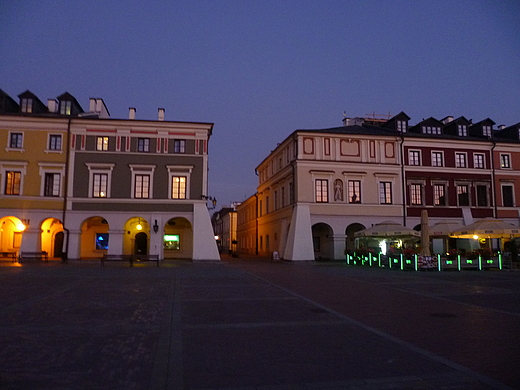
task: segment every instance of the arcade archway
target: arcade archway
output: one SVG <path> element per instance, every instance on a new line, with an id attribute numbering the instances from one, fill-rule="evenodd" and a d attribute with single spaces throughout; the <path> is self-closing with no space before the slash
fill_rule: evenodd
<path id="1" fill-rule="evenodd" d="M 191 259 L 193 255 L 193 231 L 191 223 L 187 219 L 180 217 L 169 219 L 164 227 L 163 246 L 165 259 Z"/>

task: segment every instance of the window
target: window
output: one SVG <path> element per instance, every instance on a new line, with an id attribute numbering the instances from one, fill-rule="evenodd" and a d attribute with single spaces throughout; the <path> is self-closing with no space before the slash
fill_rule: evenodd
<path id="1" fill-rule="evenodd" d="M 433 188 L 434 192 L 434 205 L 439 206 L 445 206 L 446 204 L 445 189 L 445 185 L 443 184 L 434 184 Z"/>
<path id="2" fill-rule="evenodd" d="M 328 180 L 324 179 L 316 179 L 315 182 L 315 194 L 316 202 L 323 203 L 327 203 L 328 201 Z"/>
<path id="3" fill-rule="evenodd" d="M 174 250 L 179 251 L 180 249 L 180 235 L 164 235 L 164 249 L 169 250 Z"/>
<path id="4" fill-rule="evenodd" d="M 23 134 L 21 133 L 10 133 L 9 149 L 10 148 L 17 149 L 21 149 L 23 145 Z"/>
<path id="5" fill-rule="evenodd" d="M 265 211 L 267 215 L 269 212 L 269 196 L 266 196 L 265 201 L 265 206 L 266 210 Z"/>
<path id="6" fill-rule="evenodd" d="M 108 250 L 109 234 L 107 233 L 96 233 L 96 250 Z"/>
<path id="7" fill-rule="evenodd" d="M 432 166 L 441 167 L 443 166 L 443 153 L 441 152 L 432 152 L 431 156 L 432 161 L 431 164 Z"/>
<path id="8" fill-rule="evenodd" d="M 186 141 L 184 140 L 174 140 L 174 153 L 185 153 Z"/>
<path id="9" fill-rule="evenodd" d="M 421 165 L 421 156 L 420 151 L 414 150 L 410 150 L 409 153 L 409 165 L 413 166 L 417 166 Z"/>
<path id="10" fill-rule="evenodd" d="M 61 150 L 62 148 L 62 136 L 60 135 L 52 135 L 52 133 L 49 137 L 49 150 Z"/>
<path id="11" fill-rule="evenodd" d="M 60 194 L 60 187 L 61 175 L 58 173 L 45 173 L 44 182 L 44 196 L 49 197 L 58 197 Z"/>
<path id="12" fill-rule="evenodd" d="M 7 195 L 20 195 L 21 179 L 21 172 L 13 171 L 7 171 L 6 173 L 6 177 L 5 188 L 4 193 Z"/>
<path id="13" fill-rule="evenodd" d="M 502 203 L 504 207 L 514 207 L 514 203 L 513 186 L 511 185 L 502 185 Z"/>
<path id="14" fill-rule="evenodd" d="M 383 204 L 392 204 L 392 191 L 391 182 L 380 182 L 379 185 L 379 189 L 380 189 L 379 193 L 380 203 Z"/>
<path id="15" fill-rule="evenodd" d="M 423 203 L 422 189 L 422 185 L 420 184 L 411 184 L 410 187 L 410 201 L 411 205 L 422 205 Z"/>
<path id="16" fill-rule="evenodd" d="M 468 185 L 457 185 L 457 192 L 458 206 L 469 206 L 469 196 Z"/>
<path id="17" fill-rule="evenodd" d="M 31 98 L 23 98 L 21 101 L 21 112 L 24 113 L 32 113 L 33 109 L 33 99 Z"/>
<path id="18" fill-rule="evenodd" d="M 483 132 L 483 135 L 486 136 L 490 137 L 491 135 L 491 126 L 483 126 L 482 128 Z"/>
<path id="19" fill-rule="evenodd" d="M 99 198 L 103 198 L 107 197 L 108 191 L 108 174 L 104 173 L 94 173 L 93 176 L 93 188 L 92 197 Z"/>
<path id="20" fill-rule="evenodd" d="M 458 135 L 461 136 L 467 136 L 467 126 L 465 125 L 458 125 Z"/>
<path id="21" fill-rule="evenodd" d="M 275 191 L 274 194 L 274 210 L 277 210 L 278 208 L 278 191 Z"/>
<path id="22" fill-rule="evenodd" d="M 400 132 L 405 133 L 407 130 L 406 121 L 397 121 L 397 130 Z"/>
<path id="23" fill-rule="evenodd" d="M 99 136 L 97 137 L 96 150 L 101 151 L 108 151 L 109 137 L 103 136 Z"/>
<path id="24" fill-rule="evenodd" d="M 455 166 L 458 168 L 466 168 L 467 166 L 467 157 L 466 153 L 455 153 Z"/>
<path id="25" fill-rule="evenodd" d="M 424 126 L 422 128 L 422 132 L 425 134 L 441 134 L 441 129 L 440 127 L 436 127 Z"/>
<path id="26" fill-rule="evenodd" d="M 484 158 L 484 154 L 474 154 L 474 168 L 480 169 L 484 169 L 485 167 Z"/>
<path id="27" fill-rule="evenodd" d="M 285 207 L 285 187 L 282 187 L 281 190 L 281 206 L 282 208 Z"/>
<path id="28" fill-rule="evenodd" d="M 71 115 L 71 110 L 72 102 L 70 101 L 62 100 L 64 101 L 60 101 L 60 114 L 63 115 Z"/>
<path id="29" fill-rule="evenodd" d="M 186 189 L 187 177 L 185 176 L 173 176 L 172 179 L 172 191 L 171 193 L 172 199 L 186 199 Z"/>
<path id="30" fill-rule="evenodd" d="M 510 155 L 508 154 L 501 154 L 500 156 L 500 160 L 501 168 L 511 168 L 511 164 Z"/>
<path id="31" fill-rule="evenodd" d="M 487 187 L 486 185 L 477 185 L 476 188 L 477 202 L 477 206 L 481 207 L 485 207 L 488 206 Z"/>
<path id="32" fill-rule="evenodd" d="M 361 181 L 359 180 L 349 180 L 348 183 L 348 199 L 349 203 L 361 203 L 360 191 L 361 185 Z"/>
<path id="33" fill-rule="evenodd" d="M 144 174 L 136 174 L 134 180 L 134 198 L 149 198 L 150 192 L 150 175 Z"/>
<path id="34" fill-rule="evenodd" d="M 150 148 L 150 139 L 148 138 L 138 138 L 138 141 L 137 146 L 138 152 L 149 152 Z"/>

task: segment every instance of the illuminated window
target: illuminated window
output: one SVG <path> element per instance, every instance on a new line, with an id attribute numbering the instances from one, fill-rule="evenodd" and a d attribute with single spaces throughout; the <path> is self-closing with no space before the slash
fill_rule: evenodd
<path id="1" fill-rule="evenodd" d="M 94 197 L 98 197 L 102 198 L 107 197 L 108 191 L 108 174 L 102 173 L 94 173 L 93 176 L 93 191 L 92 196 Z"/>
<path id="2" fill-rule="evenodd" d="M 17 149 L 21 149 L 23 145 L 23 134 L 21 133 L 10 133 L 9 149 L 10 148 Z"/>
<path id="3" fill-rule="evenodd" d="M 349 203 L 361 203 L 361 181 L 359 180 L 349 180 L 348 183 L 348 199 Z"/>
<path id="4" fill-rule="evenodd" d="M 455 153 L 455 166 L 458 168 L 466 168 L 467 166 L 467 157 L 466 153 Z"/>
<path id="5" fill-rule="evenodd" d="M 6 178 L 5 189 L 4 193 L 7 195 L 20 195 L 21 177 L 21 172 L 13 171 L 7 171 L 6 174 Z"/>
<path id="6" fill-rule="evenodd" d="M 106 151 L 108 150 L 109 138 L 110 137 L 102 136 L 98 136 L 96 140 L 96 150 L 101 151 Z"/>
<path id="7" fill-rule="evenodd" d="M 148 138 L 138 138 L 138 144 L 137 142 L 138 152 L 149 152 L 150 148 L 150 139 Z"/>
<path id="8" fill-rule="evenodd" d="M 468 185 L 457 185 L 457 193 L 458 205 L 461 206 L 469 206 L 469 196 Z"/>
<path id="9" fill-rule="evenodd" d="M 411 205 L 422 205 L 423 203 L 422 198 L 423 200 L 422 193 L 422 185 L 420 184 L 411 184 L 410 187 L 410 201 Z"/>
<path id="10" fill-rule="evenodd" d="M 185 153 L 186 141 L 184 140 L 174 140 L 174 153 Z"/>
<path id="11" fill-rule="evenodd" d="M 60 187 L 61 175 L 58 173 L 45 173 L 44 192 L 44 196 L 51 197 L 58 197 L 60 194 Z"/>
<path id="12" fill-rule="evenodd" d="M 444 206 L 446 205 L 445 186 L 446 185 L 440 184 L 434 184 L 433 188 L 434 192 L 434 205 L 440 206 Z"/>
<path id="13" fill-rule="evenodd" d="M 71 115 L 71 109 L 72 103 L 71 101 L 63 100 L 64 101 L 60 101 L 60 114 L 63 115 Z"/>
<path id="14" fill-rule="evenodd" d="M 421 165 L 421 158 L 420 151 L 414 150 L 410 150 L 409 153 L 409 165 L 413 166 L 417 166 Z"/>
<path id="15" fill-rule="evenodd" d="M 135 180 L 134 193 L 134 198 L 149 198 L 150 188 L 150 175 L 142 174 L 136 174 L 134 180 Z"/>
<path id="16" fill-rule="evenodd" d="M 431 155 L 431 165 L 437 167 L 442 167 L 443 165 L 443 153 L 441 152 L 432 152 Z"/>
<path id="17" fill-rule="evenodd" d="M 109 238 L 109 234 L 107 233 L 96 233 L 95 243 L 96 249 L 97 250 L 108 250 Z"/>
<path id="18" fill-rule="evenodd" d="M 164 235 L 164 249 L 169 250 L 174 250 L 179 251 L 180 249 L 180 236 L 178 235 Z"/>
<path id="19" fill-rule="evenodd" d="M 21 112 L 24 113 L 32 113 L 33 109 L 33 99 L 31 98 L 23 98 L 21 101 Z"/>
<path id="20" fill-rule="evenodd" d="M 50 135 L 49 138 L 49 150 L 61 150 L 62 148 L 62 136 L 60 135 Z"/>
<path id="21" fill-rule="evenodd" d="M 186 199 L 186 187 L 187 177 L 185 176 L 173 176 L 172 179 L 172 199 Z"/>
<path id="22" fill-rule="evenodd" d="M 405 121 L 397 121 L 397 130 L 400 132 L 405 133 L 407 130 L 407 122 Z"/>
<path id="23" fill-rule="evenodd" d="M 392 204 L 392 187 L 391 182 L 380 182 L 379 185 L 379 192 L 380 204 Z"/>
<path id="24" fill-rule="evenodd" d="M 510 155 L 508 154 L 501 154 L 500 157 L 501 168 L 507 168 L 505 169 L 511 168 L 511 162 Z"/>
<path id="25" fill-rule="evenodd" d="M 485 154 L 474 154 L 474 168 L 480 169 L 484 169 L 485 168 L 484 155 Z"/>
<path id="26" fill-rule="evenodd" d="M 328 180 L 324 179 L 316 179 L 315 182 L 315 194 L 316 202 L 321 203 L 327 203 L 328 201 Z"/>

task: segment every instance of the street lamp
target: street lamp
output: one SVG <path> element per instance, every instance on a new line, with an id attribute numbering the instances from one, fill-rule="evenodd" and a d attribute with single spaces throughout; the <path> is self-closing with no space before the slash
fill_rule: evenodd
<path id="1" fill-rule="evenodd" d="M 202 199 L 207 201 L 210 200 L 211 202 L 213 207 L 208 207 L 208 209 L 213 209 L 215 208 L 217 203 L 217 199 L 214 197 L 203 195 L 202 194 Z"/>

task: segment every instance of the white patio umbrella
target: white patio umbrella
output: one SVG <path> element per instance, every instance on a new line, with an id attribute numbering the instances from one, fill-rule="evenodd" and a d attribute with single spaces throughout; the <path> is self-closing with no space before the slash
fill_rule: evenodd
<path id="1" fill-rule="evenodd" d="M 411 236 L 420 237 L 420 232 L 414 230 L 403 226 L 401 224 L 391 221 L 385 221 L 369 228 L 359 231 L 354 234 L 355 237 L 392 237 L 396 238 L 403 237 L 413 237 Z"/>
<path id="2" fill-rule="evenodd" d="M 421 213 L 421 247 L 420 254 L 423 256 L 431 256 L 430 247 L 430 236 L 428 222 L 428 215 L 427 210 L 423 209 Z"/>
<path id="3" fill-rule="evenodd" d="M 430 236 L 450 236 L 451 233 L 457 230 L 461 230 L 465 226 L 460 223 L 455 222 L 447 220 L 444 220 L 437 223 L 430 227 Z"/>
<path id="4" fill-rule="evenodd" d="M 451 237 L 462 238 L 485 238 L 503 238 L 520 237 L 520 227 L 516 226 L 504 221 L 491 218 L 485 218 L 485 219 L 475 222 L 474 223 L 459 229 L 454 230 L 450 234 Z"/>

